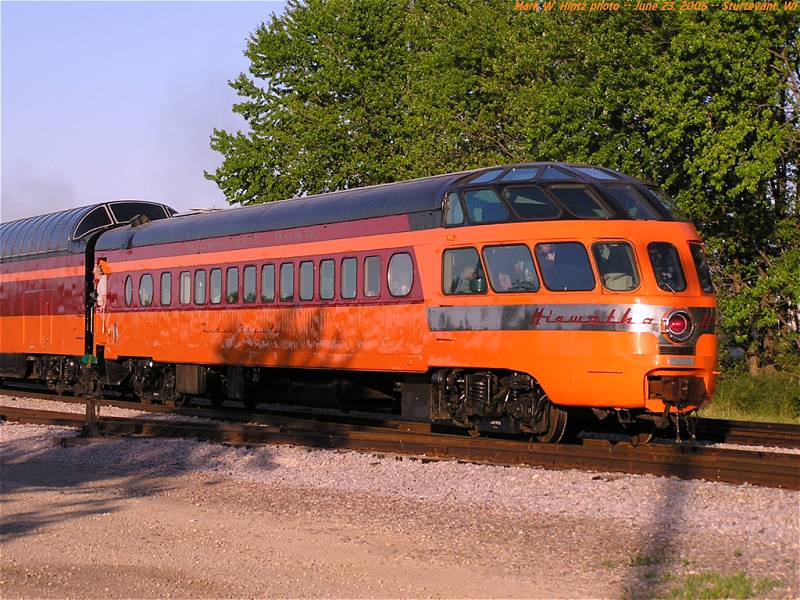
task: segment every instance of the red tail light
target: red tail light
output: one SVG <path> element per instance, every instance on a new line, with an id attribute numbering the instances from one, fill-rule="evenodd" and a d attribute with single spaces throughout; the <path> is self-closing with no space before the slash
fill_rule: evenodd
<path id="1" fill-rule="evenodd" d="M 662 328 L 665 335 L 671 340 L 675 342 L 682 342 L 687 340 L 691 337 L 694 327 L 693 319 L 689 313 L 683 310 L 673 310 L 666 315 L 662 321 Z"/>

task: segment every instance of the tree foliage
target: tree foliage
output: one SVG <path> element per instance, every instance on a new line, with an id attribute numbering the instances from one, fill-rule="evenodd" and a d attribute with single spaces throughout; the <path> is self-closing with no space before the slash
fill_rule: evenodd
<path id="1" fill-rule="evenodd" d="M 691 216 L 705 240 L 716 273 L 726 339 L 769 361 L 799 360 L 800 204 L 796 182 L 800 141 L 798 32 L 800 11 L 734 13 L 712 8 L 700 13 L 623 11 L 613 13 L 514 11 L 514 3 L 489 0 L 290 0 L 285 12 L 255 30 L 246 46 L 251 70 L 230 83 L 242 99 L 234 108 L 249 124 L 249 132 L 214 131 L 210 145 L 225 157 L 221 167 L 208 177 L 216 181 L 230 202 L 246 204 L 514 161 L 563 160 L 607 165 L 661 184 Z"/>

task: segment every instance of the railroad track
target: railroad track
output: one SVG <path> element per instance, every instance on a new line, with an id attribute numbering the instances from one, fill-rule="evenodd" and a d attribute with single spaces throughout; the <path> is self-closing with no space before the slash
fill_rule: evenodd
<path id="1" fill-rule="evenodd" d="M 269 444 L 289 444 L 331 449 L 343 449 L 415 456 L 425 460 L 445 459 L 496 465 L 525 465 L 556 469 L 574 469 L 660 475 L 800 490 L 800 455 L 769 452 L 735 450 L 671 444 L 654 444 L 639 446 L 602 440 L 586 440 L 580 445 L 549 445 L 494 438 L 476 438 L 423 430 L 405 430 L 400 422 L 389 422 L 385 427 L 275 415 L 257 415 L 258 423 L 233 423 L 227 415 L 227 421 L 187 422 L 141 418 L 101 417 L 94 424 L 97 435 L 180 437 L 244 445 Z M 0 420 L 79 427 L 87 421 L 83 414 L 5 407 L 0 407 Z"/>

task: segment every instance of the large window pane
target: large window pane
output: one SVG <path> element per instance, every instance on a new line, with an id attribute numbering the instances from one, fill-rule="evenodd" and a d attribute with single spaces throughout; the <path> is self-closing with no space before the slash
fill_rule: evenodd
<path id="1" fill-rule="evenodd" d="M 179 299 L 181 304 L 189 304 L 191 300 L 191 274 L 188 270 L 180 273 L 180 286 Z"/>
<path id="2" fill-rule="evenodd" d="M 390 293 L 394 296 L 401 297 L 409 294 L 413 284 L 413 263 L 411 257 L 408 253 L 399 253 L 392 256 L 389 263 L 387 276 L 389 289 Z"/>
<path id="3" fill-rule="evenodd" d="M 514 245 L 484 247 L 483 253 L 490 279 L 491 286 L 494 291 L 503 293 L 508 292 L 532 292 L 539 289 L 538 279 L 529 248 L 525 245 Z"/>
<path id="4" fill-rule="evenodd" d="M 508 219 L 508 209 L 502 201 L 492 189 L 483 189 L 481 190 L 473 190 L 465 192 L 465 203 L 468 214 L 472 222 L 477 223 L 486 223 L 501 222 Z"/>
<path id="5" fill-rule="evenodd" d="M 370 256 L 365 259 L 364 286 L 364 293 L 365 297 L 375 297 L 379 295 L 380 289 L 380 259 L 376 256 Z"/>
<path id="6" fill-rule="evenodd" d="M 464 222 L 464 217 L 458 193 L 451 192 L 448 197 L 445 207 L 445 225 L 451 225 L 460 224 Z"/>
<path id="7" fill-rule="evenodd" d="M 645 192 L 648 198 L 661 207 L 666 213 L 671 215 L 674 219 L 682 221 L 688 221 L 688 217 L 678 206 L 674 199 L 673 199 L 665 192 L 657 188 L 645 188 Z"/>
<path id="8" fill-rule="evenodd" d="M 255 266 L 245 266 L 243 273 L 243 301 L 246 303 L 253 303 L 256 299 L 256 270 Z"/>
<path id="9" fill-rule="evenodd" d="M 226 272 L 226 303 L 237 303 L 239 294 L 239 272 L 238 267 L 229 267 Z"/>
<path id="10" fill-rule="evenodd" d="M 320 262 L 319 287 L 319 294 L 321 299 L 326 300 L 334 299 L 335 273 L 335 261 L 328 259 Z"/>
<path id="11" fill-rule="evenodd" d="M 607 192 L 620 204 L 627 215 L 632 219 L 647 220 L 654 220 L 663 219 L 653 206 L 635 189 L 631 186 L 613 186 L 606 188 Z"/>
<path id="12" fill-rule="evenodd" d="M 530 187 L 519 187 L 507 188 L 505 192 L 505 197 L 511 204 L 514 210 L 522 219 L 529 220 L 550 219 L 557 218 L 561 213 L 561 209 L 557 207 L 541 188 L 532 186 Z"/>
<path id="13" fill-rule="evenodd" d="M 593 254 L 603 286 L 607 289 L 613 291 L 629 291 L 635 289 L 639 286 L 639 277 L 633 250 L 630 244 L 622 242 L 599 242 L 592 245 Z"/>
<path id="14" fill-rule="evenodd" d="M 162 306 L 167 306 L 171 304 L 171 272 L 162 272 L 160 279 L 160 301 Z"/>
<path id="15" fill-rule="evenodd" d="M 648 252 L 658 286 L 666 291 L 677 292 L 686 290 L 686 282 L 685 277 L 676 248 L 672 244 L 661 242 L 655 242 L 648 245 Z"/>
<path id="16" fill-rule="evenodd" d="M 272 302 L 275 298 L 275 268 L 273 264 L 267 264 L 262 266 L 261 275 L 261 302 Z"/>
<path id="17" fill-rule="evenodd" d="M 210 271 L 209 288 L 209 302 L 212 304 L 220 304 L 222 297 L 222 273 L 221 269 L 215 268 Z"/>
<path id="18" fill-rule="evenodd" d="M 149 306 L 152 304 L 154 288 L 152 275 L 146 274 L 140 278 L 139 285 L 139 302 L 141 306 Z"/>
<path id="19" fill-rule="evenodd" d="M 550 191 L 556 196 L 573 215 L 583 218 L 600 219 L 607 219 L 611 217 L 611 213 L 607 210 L 598 198 L 584 185 L 559 185 L 550 187 Z"/>
<path id="20" fill-rule="evenodd" d="M 703 249 L 701 243 L 690 243 L 690 249 L 702 290 L 707 293 L 713 293 L 714 289 L 709 266 Z"/>
<path id="21" fill-rule="evenodd" d="M 206 272 L 203 270 L 197 270 L 194 274 L 194 303 L 200 305 L 205 304 L 206 300 Z"/>
<path id="22" fill-rule="evenodd" d="M 132 302 L 133 296 L 133 287 L 132 278 L 128 275 L 125 280 L 125 287 L 124 291 L 125 297 L 125 302 L 126 306 L 130 306 Z"/>
<path id="23" fill-rule="evenodd" d="M 280 301 L 290 301 L 294 299 L 294 263 L 283 263 L 280 268 Z"/>
<path id="24" fill-rule="evenodd" d="M 586 291 L 594 289 L 595 283 L 587 252 L 582 244 L 575 242 L 537 244 L 536 249 L 537 258 L 545 286 L 551 291 Z"/>
<path id="25" fill-rule="evenodd" d="M 299 272 L 300 278 L 300 287 L 299 294 L 301 300 L 312 300 L 314 293 L 314 265 L 312 261 L 305 261 L 300 263 L 300 268 Z"/>
<path id="26" fill-rule="evenodd" d="M 352 299 L 356 297 L 357 287 L 357 258 L 346 258 L 342 260 L 341 273 L 341 295 L 343 299 Z"/>
<path id="27" fill-rule="evenodd" d="M 443 257 L 443 293 L 448 294 L 486 294 L 487 288 L 484 271 L 477 250 L 473 248 L 445 250 Z"/>

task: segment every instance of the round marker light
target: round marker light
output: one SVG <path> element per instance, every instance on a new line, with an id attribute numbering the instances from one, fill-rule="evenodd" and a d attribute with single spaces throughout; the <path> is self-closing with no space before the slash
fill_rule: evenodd
<path id="1" fill-rule="evenodd" d="M 664 332 L 672 341 L 681 342 L 685 341 L 691 337 L 693 330 L 693 322 L 690 314 L 682 310 L 676 310 L 669 313 L 663 320 L 664 328 Z"/>

